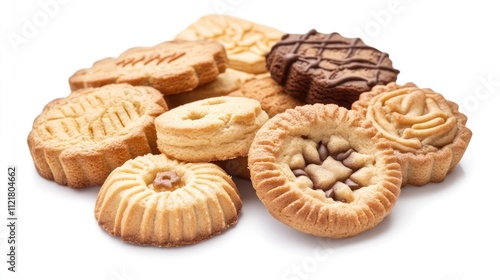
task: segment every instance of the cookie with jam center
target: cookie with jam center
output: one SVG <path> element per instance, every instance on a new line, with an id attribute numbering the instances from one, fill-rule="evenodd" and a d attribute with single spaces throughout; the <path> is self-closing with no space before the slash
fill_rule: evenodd
<path id="1" fill-rule="evenodd" d="M 110 174 L 99 191 L 94 209 L 95 217 L 100 227 L 113 236 L 119 236 L 123 241 L 136 244 L 160 247 L 174 247 L 199 243 L 225 231 L 237 223 L 242 207 L 241 199 L 237 188 L 230 176 L 215 164 L 207 163 L 188 163 L 169 158 L 163 154 L 156 155 L 148 154 L 129 160 Z"/>
<path id="2" fill-rule="evenodd" d="M 399 70 L 394 68 L 388 54 L 365 44 L 360 38 L 346 38 L 337 33 L 326 34 L 320 33 L 313 29 L 305 34 L 285 34 L 280 41 L 275 44 L 266 56 L 266 66 L 276 82 L 284 87 L 286 93 L 303 100 L 307 103 L 333 103 L 349 109 L 352 103 L 357 100 L 360 94 L 369 90 L 376 85 L 383 85 L 396 80 Z"/>
<path id="3" fill-rule="evenodd" d="M 355 112 L 333 104 L 316 104 L 296 107 L 275 116 L 265 123 L 257 133 L 249 151 L 248 160 L 252 184 L 259 198 L 273 217 L 297 230 L 318 236 L 334 238 L 343 238 L 353 236 L 375 227 L 390 213 L 399 196 L 402 177 L 400 167 L 389 142 L 379 135 L 371 123 Z"/>

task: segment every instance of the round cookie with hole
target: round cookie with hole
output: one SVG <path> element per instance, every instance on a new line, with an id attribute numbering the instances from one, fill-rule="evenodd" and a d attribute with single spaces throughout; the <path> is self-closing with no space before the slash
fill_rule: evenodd
<path id="1" fill-rule="evenodd" d="M 257 133 L 249 151 L 248 158 L 252 184 L 258 196 L 272 216 L 284 223 L 300 231 L 322 237 L 341 238 L 353 236 L 375 227 L 390 213 L 400 193 L 401 179 L 400 166 L 389 143 L 379 135 L 371 123 L 355 112 L 333 104 L 326 104 L 319 104 L 300 106 L 286 111 L 271 118 Z"/>
<path id="2" fill-rule="evenodd" d="M 155 119 L 155 126 L 157 130 L 157 143 L 159 151 L 170 157 L 187 162 L 208 162 L 224 160 L 247 155 L 252 141 L 257 131 L 269 118 L 266 112 L 262 109 L 259 101 L 245 97 L 237 97 L 223 96 L 204 99 L 180 106 L 166 112 Z"/>

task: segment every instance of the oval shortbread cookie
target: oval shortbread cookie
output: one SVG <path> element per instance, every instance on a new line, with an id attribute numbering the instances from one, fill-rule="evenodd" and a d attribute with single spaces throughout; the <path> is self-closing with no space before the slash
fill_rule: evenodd
<path id="1" fill-rule="evenodd" d="M 197 41 L 192 42 L 182 41 L 169 41 L 150 47 L 137 47 L 129 49 L 115 58 L 105 58 L 94 63 L 91 68 L 79 70 L 68 79 L 72 90 L 91 87 L 97 87 L 114 83 L 127 83 L 133 85 L 145 85 L 154 87 L 166 95 L 189 91 L 216 79 L 219 74 L 225 71 L 227 64 L 227 57 L 224 47 L 217 42 Z"/>

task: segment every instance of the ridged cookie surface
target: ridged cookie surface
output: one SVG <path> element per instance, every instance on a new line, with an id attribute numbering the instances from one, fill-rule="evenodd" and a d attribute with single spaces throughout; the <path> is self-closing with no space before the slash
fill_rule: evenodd
<path id="1" fill-rule="evenodd" d="M 28 145 L 38 173 L 43 177 L 69 187 L 77 188 L 101 185 L 112 170 L 131 158 L 149 153 L 159 153 L 156 144 L 156 132 L 153 119 L 168 109 L 161 93 L 150 87 L 135 87 L 125 84 L 103 86 L 102 88 L 92 88 L 79 90 L 72 93 L 67 97 L 54 100 L 47 104 L 40 115 L 35 119 L 32 129 L 28 137 Z"/>
<path id="2" fill-rule="evenodd" d="M 156 155 L 148 154 L 128 161 L 112 172 L 99 191 L 95 207 L 95 216 L 99 225 L 111 235 L 120 236 L 123 241 L 137 244 L 167 247 L 186 245 L 200 242 L 224 231 L 237 222 L 242 205 L 237 188 L 229 176 L 218 166 L 208 163 L 184 163 L 168 158 L 164 154 Z"/>

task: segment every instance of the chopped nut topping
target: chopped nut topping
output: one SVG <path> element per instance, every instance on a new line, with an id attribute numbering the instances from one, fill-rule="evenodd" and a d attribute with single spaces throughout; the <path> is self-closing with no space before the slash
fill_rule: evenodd
<path id="1" fill-rule="evenodd" d="M 304 139 L 305 144 L 302 148 L 302 153 L 290 156 L 290 167 L 293 173 L 297 177 L 306 176 L 312 183 L 313 190 L 323 190 L 325 193 L 325 197 L 338 201 L 348 203 L 354 200 L 353 191 L 357 190 L 372 183 L 374 157 L 370 155 L 359 153 L 349 145 L 347 141 L 336 136 L 332 136 L 326 145 L 320 141 L 317 145 L 309 139 Z"/>

